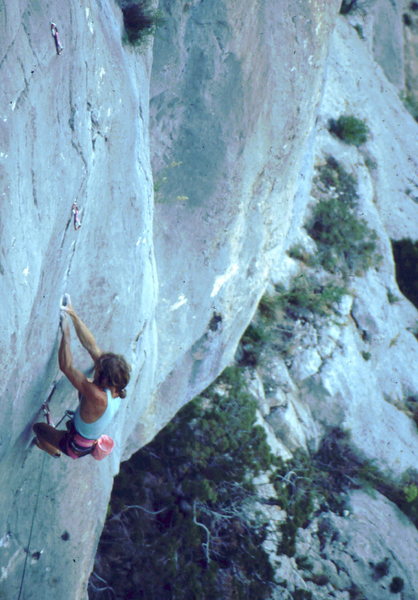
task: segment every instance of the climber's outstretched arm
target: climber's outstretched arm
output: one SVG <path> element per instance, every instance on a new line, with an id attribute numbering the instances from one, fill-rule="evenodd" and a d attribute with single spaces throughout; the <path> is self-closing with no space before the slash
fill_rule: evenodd
<path id="1" fill-rule="evenodd" d="M 62 337 L 58 352 L 59 366 L 61 370 L 67 377 L 73 385 L 81 394 L 85 393 L 90 384 L 85 374 L 73 367 L 73 359 L 70 344 L 70 329 L 67 321 L 65 318 L 61 325 L 62 329 Z"/>
<path id="2" fill-rule="evenodd" d="M 77 314 L 71 305 L 65 307 L 65 311 L 71 318 L 73 322 L 76 333 L 80 341 L 83 346 L 89 353 L 94 362 L 101 356 L 102 352 L 98 346 L 95 339 L 93 335 Z"/>

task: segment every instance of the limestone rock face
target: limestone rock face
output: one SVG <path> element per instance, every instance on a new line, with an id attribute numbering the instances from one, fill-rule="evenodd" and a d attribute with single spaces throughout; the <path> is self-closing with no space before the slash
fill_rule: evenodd
<path id="1" fill-rule="evenodd" d="M 300 573 L 304 578 L 302 588 L 310 590 L 318 600 L 326 599 L 332 597 L 342 600 L 348 595 L 361 594 L 368 600 L 390 600 L 401 590 L 404 600 L 413 600 L 416 596 L 416 557 L 412 551 L 418 547 L 418 533 L 399 510 L 383 496 L 377 493 L 372 496 L 358 490 L 351 495 L 351 509 L 346 516 L 338 516 L 332 513 L 324 513 L 317 519 L 299 536 L 297 544 L 297 562 L 303 556 L 307 558 L 307 563 Z"/>
<path id="2" fill-rule="evenodd" d="M 306 1 L 262 2 L 216 2 L 199 1 L 162 3 L 166 21 L 155 44 L 151 109 L 152 150 L 156 189 L 156 207 L 154 211 L 148 128 L 151 47 L 140 53 L 122 44 L 122 20 L 119 5 L 110 1 L 82 4 L 73 0 L 58 0 L 51 7 L 35 1 L 24 5 L 7 0 L 0 3 L 1 50 L 0 159 L 1 182 L 0 327 L 3 350 L 0 360 L 3 408 L 0 430 L 1 477 L 0 512 L 0 596 L 19 599 L 86 598 L 86 586 L 118 461 L 148 441 L 179 408 L 217 375 L 230 358 L 265 286 L 271 265 L 282 254 L 299 167 L 320 99 L 329 38 L 340 2 Z M 133 367 L 129 396 L 111 432 L 118 444 L 113 456 L 102 463 L 51 459 L 31 446 L 31 428 L 54 380 L 59 379 L 50 403 L 55 420 L 77 403 L 73 388 L 59 375 L 57 361 L 59 302 L 64 291 L 71 293 L 75 307 L 94 333 L 101 348 L 125 354 Z M 78 368 L 89 369 L 88 357 L 73 340 L 74 359 Z M 50 18 L 56 23 L 64 51 L 58 56 L 50 29 Z M 71 209 L 76 201 L 82 228 L 74 230 Z"/>
<path id="3" fill-rule="evenodd" d="M 85 598 L 86 580 L 123 447 L 123 436 L 129 434 L 142 402 L 150 393 L 156 347 L 152 333 L 156 292 L 152 237 L 152 189 L 147 128 L 149 57 L 140 58 L 121 47 L 121 15 L 118 6 L 112 2 L 82 6 L 77 2 L 56 2 L 53 7 L 34 2 L 25 7 L 10 1 L 0 3 L 1 43 L 0 169 L 1 173 L 1 273 L 0 278 L 2 355 L 0 361 L 3 411 L 0 432 L 1 476 L 0 517 L 0 596 L 10 598 L 68 597 Z M 57 353 L 60 298 L 64 291 L 69 292 L 77 309 L 94 332 L 101 347 L 125 354 L 134 366 L 131 401 L 113 430 L 119 446 L 110 460 L 98 465 L 89 460 L 75 465 L 63 459 L 54 461 L 31 446 L 31 425 L 41 418 L 40 408 L 54 379 L 60 378 L 50 403 L 55 421 L 77 402 L 73 388 L 58 375 Z M 86 353 L 74 342 L 74 361 L 79 368 L 88 368 Z M 55 20 L 64 52 L 57 56 L 49 19 Z M 77 201 L 82 228 L 74 230 L 71 210 L 73 202 Z"/>
<path id="4" fill-rule="evenodd" d="M 152 159 L 156 187 L 154 228 L 159 290 L 157 315 L 159 348 L 158 411 L 173 412 L 211 381 L 228 357 L 232 358 L 237 342 L 259 298 L 272 264 L 280 259 L 291 216 L 295 178 L 322 91 L 323 69 L 331 23 L 339 2 L 282 1 L 279 11 L 275 2 L 216 2 L 216 9 L 208 2 L 166 2 L 159 4 L 167 19 L 154 41 L 154 59 L 151 92 L 151 137 Z"/>

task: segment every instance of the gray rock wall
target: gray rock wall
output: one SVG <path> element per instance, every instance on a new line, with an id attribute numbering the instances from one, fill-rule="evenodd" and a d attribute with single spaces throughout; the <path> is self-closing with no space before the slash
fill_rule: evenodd
<path id="1" fill-rule="evenodd" d="M 78 2 L 29 3 L 25 10 L 12 1 L 1 4 L 1 177 L 1 335 L 3 350 L 0 362 L 2 388 L 1 459 L 0 536 L 1 570 L 0 596 L 9 598 L 86 597 L 85 586 L 112 483 L 123 448 L 123 437 L 131 428 L 152 388 L 155 348 L 152 322 L 157 291 L 152 239 L 152 180 L 149 163 L 148 122 L 149 57 L 139 57 L 121 46 L 121 12 L 113 1 L 83 5 Z M 39 409 L 52 382 L 58 375 L 57 356 L 59 304 L 63 292 L 68 290 L 82 316 L 94 332 L 101 347 L 124 353 L 134 366 L 131 400 L 114 429 L 118 447 L 112 459 L 101 464 L 54 461 L 31 446 L 31 425 L 40 418 Z M 72 387 L 61 378 L 50 404 L 55 418 L 60 418 L 66 408 L 73 408 L 77 401 Z M 65 51 L 58 57 L 48 24 L 51 18 L 57 23 Z M 70 219 L 73 200 L 78 202 L 83 227 L 76 232 Z M 75 363 L 81 368 L 89 367 L 86 354 L 74 340 Z"/>
<path id="2" fill-rule="evenodd" d="M 321 94 L 329 37 L 339 3 L 322 1 L 272 3 L 218 3 L 214 14 L 208 1 L 166 3 L 166 22 L 156 43 L 152 95 L 152 152 L 158 193 L 154 215 L 148 124 L 151 48 L 140 54 L 121 44 L 121 13 L 116 2 L 81 3 L 76 0 L 22 3 L 0 2 L 1 44 L 0 160 L 1 178 L 0 330 L 4 348 L 0 360 L 3 408 L 0 429 L 0 566 L 0 596 L 19 599 L 86 598 L 86 586 L 118 461 L 149 440 L 184 402 L 206 385 L 226 364 L 263 291 L 273 259 L 280 256 L 287 231 L 299 164 Z M 73 389 L 58 373 L 57 360 L 59 301 L 64 290 L 71 294 L 76 307 L 96 336 L 100 347 L 124 353 L 134 366 L 129 397 L 113 429 L 118 448 L 106 462 L 54 460 L 31 446 L 31 427 L 54 378 L 59 380 L 50 404 L 55 418 L 77 403 Z M 49 27 L 50 18 L 57 24 L 65 52 L 57 56 Z M 74 339 L 74 360 L 81 369 L 90 367 L 85 354 Z M 71 220 L 71 205 L 77 201 L 83 226 L 75 232 Z"/>
<path id="3" fill-rule="evenodd" d="M 168 19 L 158 33 L 154 45 L 154 64 L 151 91 L 151 140 L 153 169 L 157 188 L 155 210 L 155 248 L 160 291 L 157 313 L 159 346 L 164 349 L 159 359 L 158 410 L 172 413 L 188 399 L 212 381 L 233 352 L 265 285 L 266 278 L 273 262 L 279 260 L 290 221 L 295 179 L 320 98 L 330 30 L 339 3 L 293 1 L 281 3 L 279 11 L 275 2 L 217 2 L 215 11 L 210 2 L 167 2 L 160 5 Z"/>

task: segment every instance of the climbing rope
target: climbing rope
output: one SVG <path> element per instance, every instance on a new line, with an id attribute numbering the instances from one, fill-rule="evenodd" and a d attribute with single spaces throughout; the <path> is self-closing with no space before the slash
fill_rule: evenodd
<path id="1" fill-rule="evenodd" d="M 23 568 L 21 581 L 17 600 L 20 600 L 23 588 L 28 559 L 30 552 L 31 541 L 34 527 L 35 520 L 38 508 L 41 487 L 46 457 L 47 457 L 46 453 L 43 453 L 42 462 L 37 490 L 37 493 L 34 510 L 31 523 L 28 542 L 26 549 L 26 554 Z M 48 424 L 54 426 L 51 420 L 50 413 L 49 403 L 56 389 L 57 381 L 56 378 L 51 385 L 47 398 L 41 408 Z M 66 417 L 71 418 L 75 415 L 74 411 L 67 409 L 62 417 L 55 426 L 57 428 Z"/>
<path id="2" fill-rule="evenodd" d="M 28 542 L 26 550 L 26 554 L 23 568 L 21 581 L 17 600 L 20 600 L 23 588 L 24 581 L 30 549 L 31 542 L 35 519 L 37 512 L 38 506 L 43 475 L 46 456 L 46 454 L 44 454 L 42 461 L 41 471 L 40 472 L 38 488 L 37 493 L 33 515 L 30 529 Z"/>

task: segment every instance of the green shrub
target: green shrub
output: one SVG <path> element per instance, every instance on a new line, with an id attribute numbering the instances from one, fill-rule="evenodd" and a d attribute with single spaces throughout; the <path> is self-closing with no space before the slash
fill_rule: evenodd
<path id="1" fill-rule="evenodd" d="M 388 288 L 387 293 L 387 297 L 388 301 L 390 304 L 394 304 L 400 301 L 400 297 L 395 294 L 390 290 Z"/>
<path id="2" fill-rule="evenodd" d="M 161 13 L 154 9 L 150 0 L 140 0 L 122 7 L 124 25 L 128 42 L 133 45 L 141 45 L 147 37 L 154 34 L 156 28 L 162 21 Z"/>
<path id="3" fill-rule="evenodd" d="M 303 262 L 307 264 L 310 264 L 312 258 L 310 254 L 305 249 L 302 245 L 298 244 L 293 246 L 288 250 L 288 255 L 292 258 L 299 261 Z"/>
<path id="4" fill-rule="evenodd" d="M 414 484 L 410 484 L 410 485 L 405 486 L 403 490 L 405 495 L 405 498 L 408 503 L 412 503 L 416 501 L 418 498 L 418 486 Z"/>
<path id="5" fill-rule="evenodd" d="M 280 525 L 281 540 L 278 545 L 277 553 L 294 556 L 296 549 L 296 539 L 297 529 L 308 526 L 314 507 L 314 500 L 318 494 L 314 483 L 316 475 L 314 466 L 309 456 L 301 451 L 296 453 L 292 461 L 281 462 L 271 477 L 276 493 L 275 502 L 287 512 L 286 520 Z"/>
<path id="6" fill-rule="evenodd" d="M 357 180 L 355 176 L 347 171 L 334 157 L 328 155 L 324 164 L 317 167 L 317 175 L 314 180 L 316 187 L 316 194 L 320 197 L 333 198 L 337 198 L 343 203 L 353 208 L 357 205 L 359 198 L 357 188 Z"/>
<path id="7" fill-rule="evenodd" d="M 333 307 L 338 303 L 347 292 L 345 286 L 338 285 L 331 281 L 323 283 L 318 280 L 314 275 L 307 275 L 303 273 L 293 278 L 289 290 L 283 290 L 279 295 L 279 299 L 284 309 L 290 314 L 297 316 L 306 311 L 320 315 L 328 315 L 333 311 Z"/>
<path id="8" fill-rule="evenodd" d="M 328 157 L 325 165 L 318 167 L 318 176 L 315 180 L 316 190 L 319 200 L 314 207 L 306 225 L 309 235 L 316 241 L 318 249 L 316 260 L 323 268 L 332 273 L 340 273 L 344 278 L 352 274 L 361 275 L 368 269 L 378 264 L 381 259 L 377 251 L 377 233 L 369 228 L 365 220 L 357 215 L 358 194 L 356 181 L 333 157 Z"/>
<path id="9" fill-rule="evenodd" d="M 351 145 L 359 146 L 367 141 L 369 130 L 365 122 L 351 115 L 342 115 L 337 120 L 331 119 L 329 122 L 329 130 L 344 142 Z"/>
<path id="10" fill-rule="evenodd" d="M 418 100 L 413 96 L 411 92 L 408 92 L 401 96 L 401 97 L 404 104 L 406 108 L 410 113 L 414 119 L 418 122 Z"/>
<path id="11" fill-rule="evenodd" d="M 259 308 L 252 322 L 244 333 L 237 351 L 236 360 L 243 366 L 258 366 L 263 350 L 269 349 L 285 357 L 290 356 L 293 352 L 293 343 L 295 336 L 294 319 L 302 317 L 308 320 L 317 316 L 321 317 L 330 315 L 334 312 L 336 306 L 347 292 L 346 285 L 340 285 L 332 280 L 321 281 L 313 274 L 302 273 L 292 279 L 288 290 L 280 285 L 275 286 L 274 293 L 264 295 L 259 304 Z"/>
<path id="12" fill-rule="evenodd" d="M 331 199 L 321 200 L 315 205 L 311 218 L 307 225 L 307 229 L 312 238 L 318 243 L 318 259 L 321 265 L 327 270 L 334 273 L 339 271 L 344 275 L 353 274 L 360 275 L 377 263 L 377 234 L 369 228 L 365 220 L 357 216 L 352 208 L 343 204 L 336 197 Z"/>
<path id="13" fill-rule="evenodd" d="M 242 365 L 255 367 L 258 364 L 260 355 L 263 349 L 268 346 L 275 343 L 274 328 L 261 315 L 257 315 L 252 323 L 248 327 L 244 333 L 237 353 L 237 360 Z"/>

